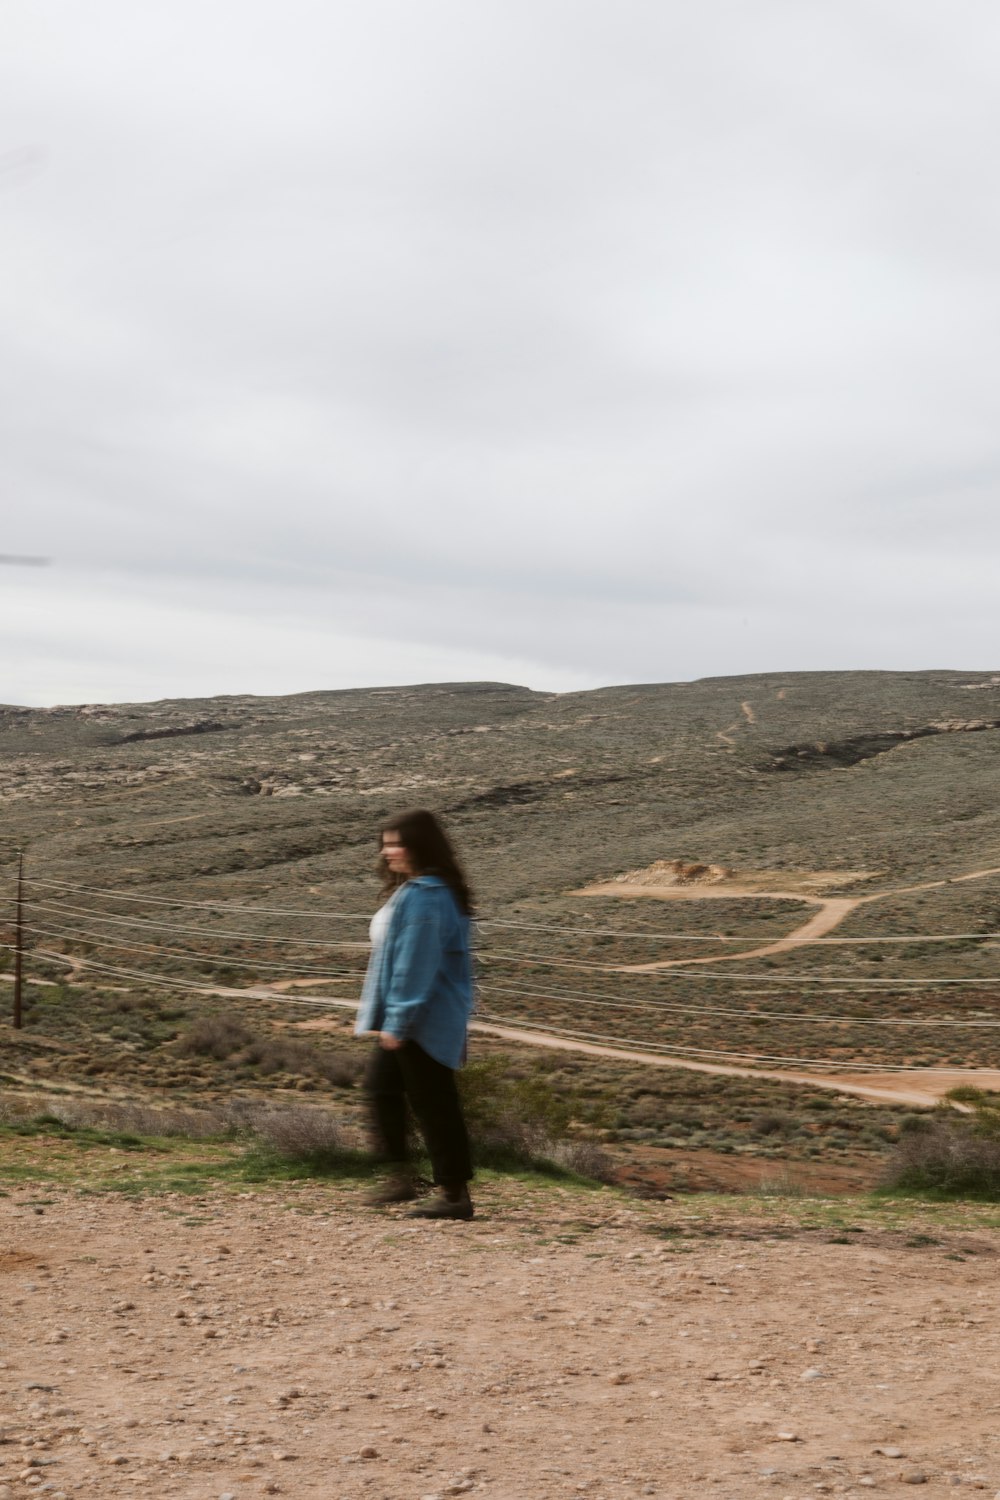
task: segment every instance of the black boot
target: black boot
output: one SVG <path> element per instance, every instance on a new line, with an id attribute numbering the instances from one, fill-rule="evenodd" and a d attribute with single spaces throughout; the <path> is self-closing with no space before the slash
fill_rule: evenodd
<path id="1" fill-rule="evenodd" d="M 420 1191 L 412 1177 L 406 1173 L 397 1173 L 386 1179 L 383 1183 L 366 1193 L 364 1200 L 367 1206 L 378 1207 L 411 1201 L 418 1197 Z"/>
<path id="2" fill-rule="evenodd" d="M 474 1215 L 474 1208 L 466 1185 L 462 1184 L 455 1188 L 440 1187 L 433 1198 L 409 1211 L 407 1217 L 426 1219 L 442 1219 L 471 1220 Z"/>

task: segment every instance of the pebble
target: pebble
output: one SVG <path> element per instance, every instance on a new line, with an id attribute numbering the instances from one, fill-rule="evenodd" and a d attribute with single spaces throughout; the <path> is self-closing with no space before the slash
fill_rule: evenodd
<path id="1" fill-rule="evenodd" d="M 378 1450 L 374 1446 L 366 1445 L 359 1450 L 359 1458 L 366 1460 L 378 1459 L 379 1455 Z"/>
<path id="2" fill-rule="evenodd" d="M 800 1440 L 797 1434 L 791 1431 L 780 1431 L 775 1434 L 775 1440 L 785 1442 L 797 1442 Z"/>
<path id="3" fill-rule="evenodd" d="M 914 1485 L 921 1485 L 928 1483 L 928 1477 L 923 1471 L 917 1470 L 903 1471 L 898 1477 L 902 1483 Z"/>
<path id="4" fill-rule="evenodd" d="M 809 1381 L 823 1378 L 824 1372 L 818 1368 L 812 1367 L 801 1373 L 800 1380 Z"/>
<path id="5" fill-rule="evenodd" d="M 872 1450 L 874 1454 L 893 1459 L 898 1459 L 905 1456 L 904 1451 L 897 1447 L 891 1446 L 877 1445 Z"/>

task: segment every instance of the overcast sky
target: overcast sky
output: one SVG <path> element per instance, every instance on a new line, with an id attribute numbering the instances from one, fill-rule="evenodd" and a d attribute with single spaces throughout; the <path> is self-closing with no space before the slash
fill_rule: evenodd
<path id="1" fill-rule="evenodd" d="M 1000 9 L 990 0 L 169 0 L 0 0 L 0 422 L 4 516 L 0 553 L 51 556 L 48 568 L 0 567 L 0 702 L 42 704 L 490 678 L 553 689 L 786 669 L 994 667 L 1000 662 L 1000 379 Z"/>

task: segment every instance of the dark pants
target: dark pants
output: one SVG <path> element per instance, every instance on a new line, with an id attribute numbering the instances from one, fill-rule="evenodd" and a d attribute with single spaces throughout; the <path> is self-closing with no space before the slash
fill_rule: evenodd
<path id="1" fill-rule="evenodd" d="M 473 1175 L 468 1138 L 453 1070 L 435 1060 L 414 1041 L 406 1041 L 400 1049 L 388 1050 L 377 1045 L 368 1067 L 365 1084 L 370 1106 L 372 1127 L 380 1153 L 390 1162 L 401 1164 L 407 1162 L 407 1102 L 416 1118 L 430 1156 L 435 1184 L 448 1189 L 462 1187 Z"/>

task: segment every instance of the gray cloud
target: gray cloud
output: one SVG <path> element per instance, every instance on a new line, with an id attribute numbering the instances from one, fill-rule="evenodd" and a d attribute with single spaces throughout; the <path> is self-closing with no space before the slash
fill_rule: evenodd
<path id="1" fill-rule="evenodd" d="M 1000 18 L 983 0 L 964 6 L 962 26 L 929 0 L 857 0 L 829 9 L 768 0 L 654 4 L 649 0 L 428 1 L 374 0 L 363 7 L 252 0 L 161 7 L 12 0 L 0 73 L 0 417 L 7 463 L 4 552 L 54 553 L 59 566 L 33 577 L 0 577 L 1 699 L 27 701 L 306 687 L 324 684 L 507 675 L 545 687 L 790 668 L 982 665 L 996 635 L 997 458 L 992 375 L 1000 310 L 1000 199 L 992 189 Z"/>

